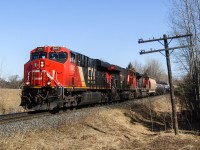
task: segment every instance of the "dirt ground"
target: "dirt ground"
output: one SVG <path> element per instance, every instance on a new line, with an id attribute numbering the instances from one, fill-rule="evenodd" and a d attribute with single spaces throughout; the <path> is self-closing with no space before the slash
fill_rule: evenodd
<path id="1" fill-rule="evenodd" d="M 162 98 L 152 101 L 148 101 L 141 103 L 133 102 L 135 103 L 125 103 L 126 106 L 121 106 L 124 104 L 105 106 L 109 109 L 102 109 L 94 112 L 94 114 L 86 117 L 74 123 L 68 123 L 60 125 L 56 128 L 47 130 L 30 132 L 25 134 L 17 134 L 10 137 L 1 137 L 0 142 L 0 149 L 45 149 L 52 150 L 56 149 L 77 150 L 83 149 L 92 150 L 100 149 L 107 150 L 122 150 L 134 149 L 166 150 L 170 149 L 174 150 L 181 149 L 188 150 L 195 149 L 200 149 L 200 138 L 197 131 L 193 132 L 191 131 L 181 130 L 179 135 L 175 136 L 171 128 L 170 117 L 170 102 L 167 96 L 163 96 Z"/>

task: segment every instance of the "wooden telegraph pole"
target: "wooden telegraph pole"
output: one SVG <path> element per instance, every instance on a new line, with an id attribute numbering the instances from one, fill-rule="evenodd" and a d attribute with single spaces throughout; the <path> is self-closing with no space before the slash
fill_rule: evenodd
<path id="1" fill-rule="evenodd" d="M 172 79 L 172 75 L 170 59 L 170 55 L 169 50 L 173 50 L 182 48 L 186 48 L 190 46 L 189 45 L 176 47 L 169 48 L 168 46 L 169 44 L 173 39 L 187 37 L 192 36 L 192 34 L 180 35 L 175 36 L 171 37 L 168 36 L 168 38 L 164 33 L 163 38 L 147 40 L 139 39 L 138 42 L 139 44 L 142 43 L 158 41 L 159 42 L 162 44 L 161 41 L 164 41 L 164 49 L 152 50 L 149 51 L 141 50 L 140 54 L 142 55 L 143 54 L 158 52 L 165 51 L 165 55 L 167 64 L 168 74 L 168 78 L 170 86 L 170 93 L 172 109 L 173 126 L 175 134 L 176 136 L 178 133 L 178 125 L 176 109 L 176 104 L 175 100 L 173 84 Z M 171 40 L 168 44 L 168 39 L 172 39 Z"/>

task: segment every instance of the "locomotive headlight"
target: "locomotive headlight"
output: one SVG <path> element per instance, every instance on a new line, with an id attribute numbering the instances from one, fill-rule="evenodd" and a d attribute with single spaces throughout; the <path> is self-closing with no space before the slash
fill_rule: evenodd
<path id="1" fill-rule="evenodd" d="M 31 84 L 29 83 L 31 82 L 27 81 L 25 83 L 27 86 Z"/>
<path id="2" fill-rule="evenodd" d="M 51 85 L 51 81 L 48 81 L 47 84 L 49 87 Z"/>
<path id="3" fill-rule="evenodd" d="M 45 65 L 44 61 L 40 61 L 40 67 L 44 67 Z"/>

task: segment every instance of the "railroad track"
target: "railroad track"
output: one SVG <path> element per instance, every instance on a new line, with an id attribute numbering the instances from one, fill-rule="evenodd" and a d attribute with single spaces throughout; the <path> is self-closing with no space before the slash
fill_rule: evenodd
<path id="1" fill-rule="evenodd" d="M 16 113 L 10 114 L 0 115 L 0 124 L 4 124 L 14 122 L 27 120 L 40 117 L 52 115 L 51 113 L 47 112 L 24 112 L 20 113 Z"/>
<path id="2" fill-rule="evenodd" d="M 52 113 L 51 113 L 48 111 L 34 112 L 36 111 L 31 111 L 29 112 L 16 113 L 10 114 L 0 115 L 0 124 L 4 124 L 14 122 L 20 121 L 29 120 L 36 118 L 43 117 L 43 116 L 47 116 L 56 115 Z M 86 106 L 82 106 L 69 108 L 65 109 L 59 109 L 64 111 L 62 112 L 63 113 L 67 113 L 65 111 L 68 110 L 80 109 L 84 108 L 88 108 L 87 104 Z M 154 97 L 149 97 L 152 101 L 153 98 L 155 100 L 159 98 L 161 96 L 156 96 Z M 133 101 L 137 102 L 135 103 L 141 102 L 141 99 L 137 99 Z M 143 101 L 146 100 L 148 100 L 148 97 L 144 98 L 143 97 Z M 94 105 L 90 105 L 89 107 L 93 107 L 97 104 L 92 104 Z M 59 113 L 60 114 L 61 114 L 61 112 Z M 123 102 L 122 100 L 121 102 Z M 113 103 L 115 103 L 114 101 Z M 99 104 L 98 106 L 100 106 Z"/>

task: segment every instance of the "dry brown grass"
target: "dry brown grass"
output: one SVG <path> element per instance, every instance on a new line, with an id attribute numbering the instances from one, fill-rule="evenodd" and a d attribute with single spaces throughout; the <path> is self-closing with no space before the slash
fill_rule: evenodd
<path id="1" fill-rule="evenodd" d="M 200 149 L 200 137 L 193 134 L 184 134 L 184 131 L 181 131 L 180 135 L 174 137 L 173 130 L 169 129 L 166 130 L 163 128 L 164 124 L 161 118 L 162 113 L 168 113 L 169 109 L 167 104 L 169 102 L 162 99 L 155 101 L 151 103 L 131 105 L 126 107 L 113 106 L 109 106 L 108 105 L 109 109 L 100 109 L 94 110 L 94 114 L 81 119 L 77 122 L 68 123 L 61 125 L 56 129 L 47 129 L 42 131 L 38 131 L 30 132 L 26 134 L 18 134 L 11 137 L 1 137 L 0 142 L 0 149 L 45 149 L 52 150 L 56 149 L 77 150 L 83 149 L 92 150 L 101 149 L 105 150 L 138 149 L 149 149 L 164 150 L 173 149 L 171 150 L 182 149 L 186 150 L 193 149 Z M 151 107 L 153 117 L 151 118 L 148 113 Z M 151 130 L 152 120 L 155 129 L 154 131 Z"/>
<path id="2" fill-rule="evenodd" d="M 19 112 L 23 111 L 22 107 L 18 106 L 20 105 L 20 99 L 19 90 L 17 89 L 1 89 L 0 87 L 0 114 L 4 114 L 9 113 Z"/>

